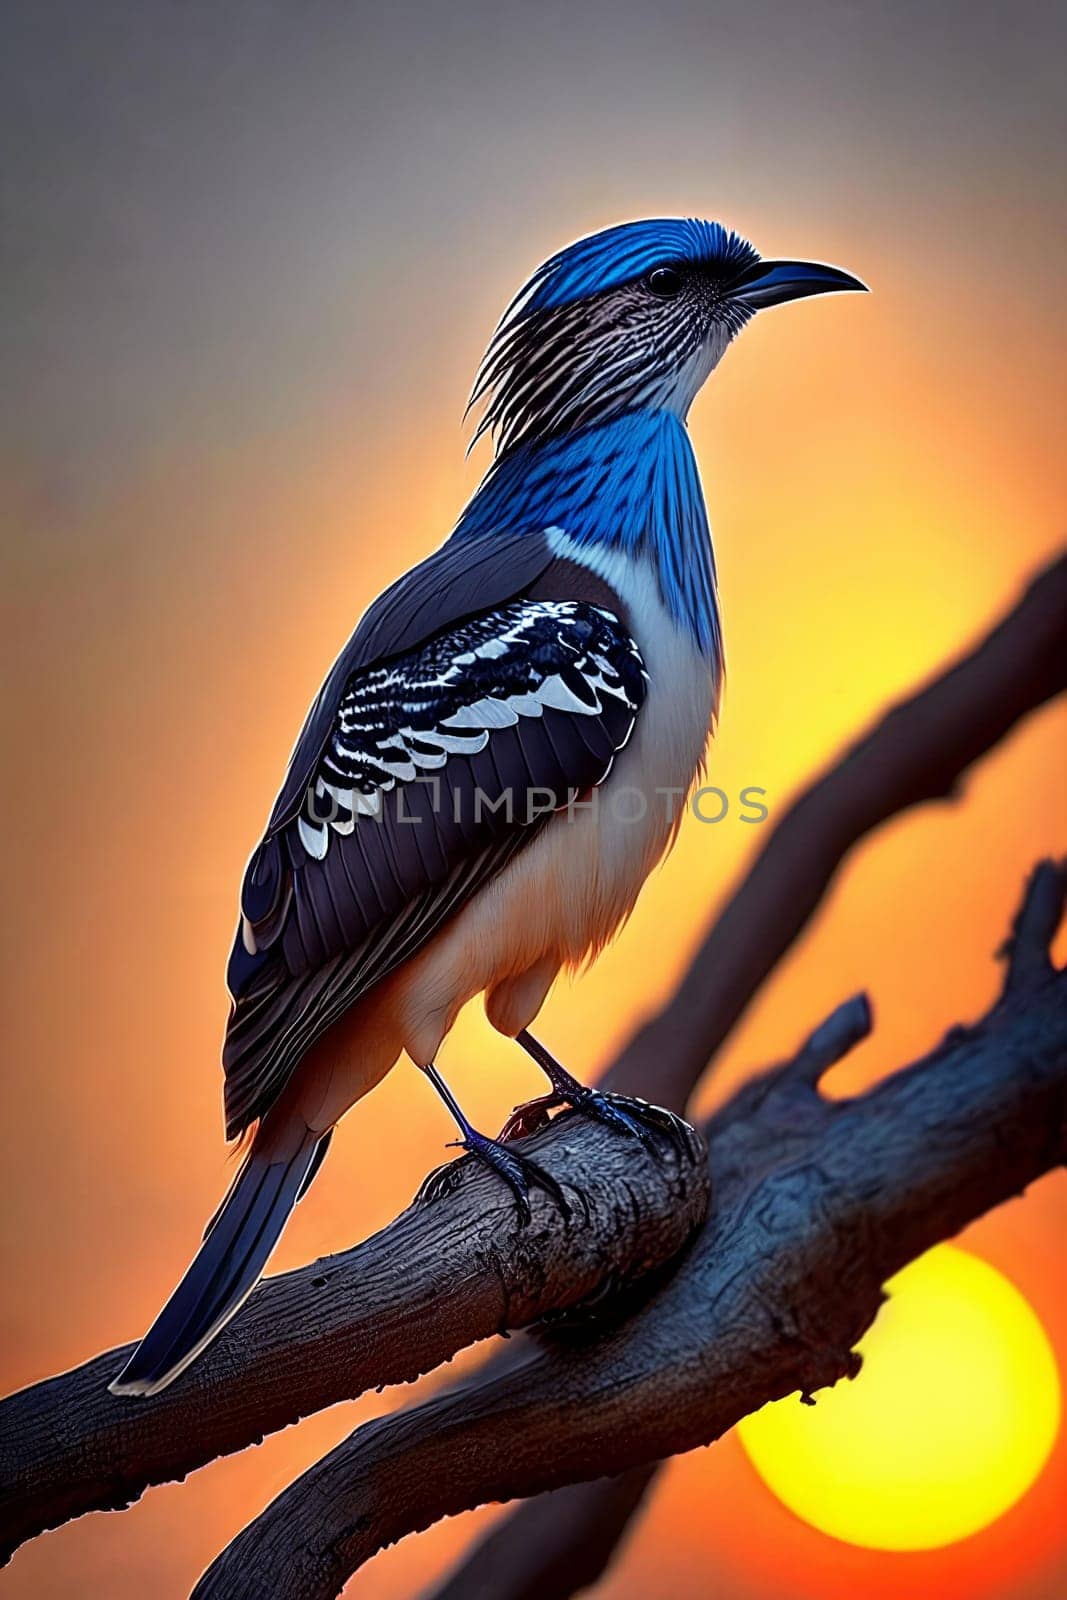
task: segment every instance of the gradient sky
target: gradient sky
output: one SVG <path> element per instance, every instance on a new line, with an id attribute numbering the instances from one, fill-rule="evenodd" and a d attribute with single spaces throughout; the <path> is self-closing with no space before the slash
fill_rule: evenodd
<path id="1" fill-rule="evenodd" d="M 221 1136 L 218 1052 L 236 887 L 311 693 L 368 599 L 441 539 L 487 463 L 483 447 L 466 463 L 460 415 L 475 365 L 500 309 L 537 261 L 572 237 L 632 216 L 680 213 L 722 218 L 768 254 L 821 257 L 859 273 L 874 292 L 787 308 L 757 320 L 717 372 L 691 419 L 720 560 L 730 677 L 711 781 L 767 787 L 771 809 L 873 714 L 969 641 L 1062 539 L 1062 14 L 1043 4 L 579 4 L 49 3 L 6 6 L 0 121 L 4 263 L 3 505 L 8 708 L 3 972 L 9 1042 L 4 1088 L 2 1387 L 26 1383 L 143 1331 L 185 1263 L 230 1171 Z M 1036 717 L 980 768 L 960 804 L 904 818 L 856 854 L 812 934 L 783 966 L 725 1053 L 717 1092 L 791 1047 L 836 1002 L 861 985 L 873 992 L 878 1030 L 834 1079 L 846 1090 L 920 1053 L 993 997 L 995 950 L 1033 857 L 1063 846 L 1063 709 Z M 985 1533 L 942 1553 L 888 1557 L 850 1549 L 799 1524 L 769 1496 L 730 1439 L 676 1463 L 603 1595 L 822 1600 L 936 1595 L 951 1600 L 1050 1600 L 1067 1590 L 1067 1446 L 1018 1508 Z M 0 1579 L 4 1600 L 181 1595 L 219 1547 L 303 1466 L 360 1420 L 398 1403 L 389 1394 L 336 1409 L 114 1516 L 86 1518 L 22 1551 Z M 621 939 L 587 978 L 559 988 L 545 1012 L 544 1036 L 577 1071 L 589 1075 L 669 985 L 712 909 L 760 839 L 731 817 L 715 829 L 691 823 Z M 275 1259 L 286 1267 L 366 1235 L 405 1204 L 451 1134 L 426 1087 L 402 1067 L 349 1120 Z M 1005 1271 L 1032 1300 L 1067 1367 L 1067 1179 L 1056 1176 L 969 1231 L 963 1242 Z M 477 1121 L 492 1126 L 533 1087 L 529 1071 L 472 1010 L 442 1058 Z M 454 1520 L 381 1556 L 351 1586 L 365 1600 L 415 1595 L 495 1512 Z"/>

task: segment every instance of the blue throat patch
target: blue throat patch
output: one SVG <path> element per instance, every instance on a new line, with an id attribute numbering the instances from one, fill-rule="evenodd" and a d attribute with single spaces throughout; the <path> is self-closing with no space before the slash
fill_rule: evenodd
<path id="1" fill-rule="evenodd" d="M 711 535 L 697 466 L 686 428 L 674 414 L 660 410 L 637 410 L 560 437 L 520 446 L 495 461 L 453 531 L 453 539 L 486 535 L 496 530 L 539 532 L 557 526 L 578 546 L 606 549 L 651 561 L 668 614 L 689 632 L 703 654 L 721 667 L 722 646 Z"/>

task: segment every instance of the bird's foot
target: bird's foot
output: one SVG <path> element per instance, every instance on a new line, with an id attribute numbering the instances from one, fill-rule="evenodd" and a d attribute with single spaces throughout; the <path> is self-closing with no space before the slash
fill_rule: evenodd
<path id="1" fill-rule="evenodd" d="M 520 1223 L 526 1225 L 531 1219 L 530 1190 L 538 1187 L 554 1200 L 566 1221 L 571 1215 L 571 1207 L 562 1188 L 555 1178 L 536 1162 L 512 1149 L 508 1149 L 499 1141 L 471 1130 L 465 1138 L 454 1142 L 454 1146 L 464 1150 L 466 1155 L 443 1165 L 430 1173 L 421 1186 L 416 1197 L 416 1204 L 431 1203 L 454 1191 L 459 1183 L 464 1169 L 470 1161 L 479 1161 L 503 1178 L 514 1195 Z"/>
<path id="2" fill-rule="evenodd" d="M 690 1150 L 692 1131 L 684 1119 L 669 1111 L 636 1097 L 615 1094 L 590 1088 L 572 1079 L 559 1084 L 551 1093 L 516 1108 L 499 1136 L 502 1141 L 508 1141 L 537 1130 L 547 1122 L 553 1108 L 566 1107 L 636 1138 L 648 1149 L 656 1150 L 659 1137 L 665 1137 L 680 1154 Z"/>

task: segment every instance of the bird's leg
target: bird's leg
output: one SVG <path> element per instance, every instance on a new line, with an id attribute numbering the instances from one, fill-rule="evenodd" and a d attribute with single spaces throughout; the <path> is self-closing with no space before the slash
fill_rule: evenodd
<path id="1" fill-rule="evenodd" d="M 456 1189 L 466 1159 L 472 1158 L 481 1162 L 504 1179 L 514 1194 L 520 1221 L 524 1224 L 530 1220 L 529 1190 L 533 1187 L 541 1188 L 556 1202 L 565 1217 L 570 1217 L 570 1206 L 559 1183 L 537 1163 L 474 1129 L 463 1112 L 447 1084 L 434 1064 L 421 1068 L 445 1103 L 460 1129 L 461 1138 L 451 1143 L 467 1152 L 467 1157 L 447 1163 L 431 1172 L 422 1185 L 416 1197 L 416 1204 L 431 1202 Z"/>
<path id="2" fill-rule="evenodd" d="M 637 1138 L 646 1146 L 654 1146 L 656 1134 L 666 1135 L 676 1147 L 687 1148 L 691 1137 L 688 1125 L 673 1113 L 636 1097 L 624 1096 L 590 1088 L 581 1084 L 525 1029 L 515 1039 L 546 1074 L 552 1087 L 550 1093 L 516 1108 L 499 1136 L 504 1141 L 520 1137 L 544 1125 L 553 1109 L 566 1106 L 581 1114 L 603 1122 Z"/>

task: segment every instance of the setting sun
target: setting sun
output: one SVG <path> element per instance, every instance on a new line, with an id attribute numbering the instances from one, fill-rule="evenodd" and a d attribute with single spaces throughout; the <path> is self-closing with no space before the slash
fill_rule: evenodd
<path id="1" fill-rule="evenodd" d="M 1055 1441 L 1060 1417 L 1060 1386 L 1055 1360 L 1042 1325 L 1022 1295 L 994 1267 L 956 1248 L 943 1244 L 906 1268 L 887 1285 L 889 1300 L 858 1347 L 864 1362 L 857 1380 L 820 1392 L 815 1407 L 802 1406 L 794 1395 L 744 1419 L 737 1429 L 747 1454 L 768 1487 L 798 1516 L 823 1532 L 853 1544 L 891 1550 L 919 1550 L 950 1544 L 987 1526 L 1017 1502 L 1039 1475 Z"/>

